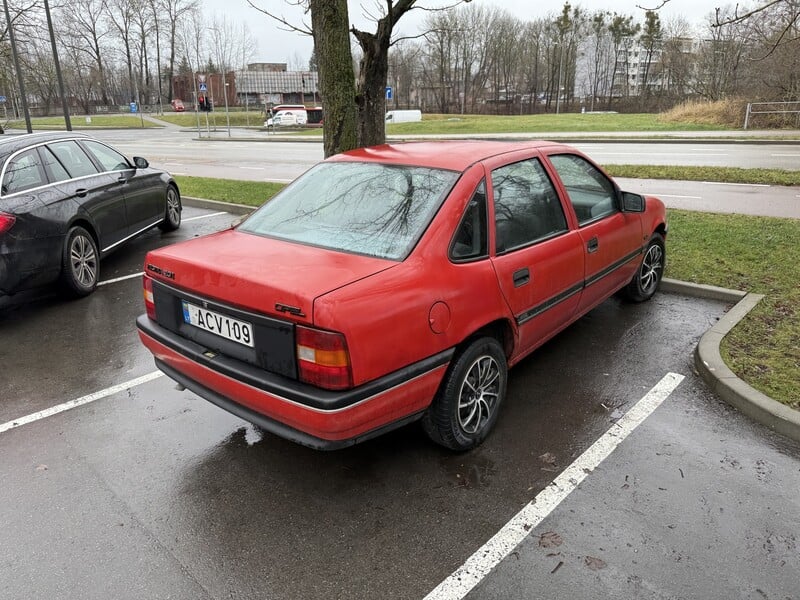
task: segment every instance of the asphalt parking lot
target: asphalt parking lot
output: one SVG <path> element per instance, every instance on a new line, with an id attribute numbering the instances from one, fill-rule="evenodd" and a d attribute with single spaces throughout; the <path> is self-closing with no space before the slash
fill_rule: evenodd
<path id="1" fill-rule="evenodd" d="M 238 598 L 308 599 L 313 598 L 800 598 L 800 496 L 800 445 L 780 438 L 717 400 L 694 372 L 691 354 L 699 338 L 729 307 L 719 302 L 663 293 L 642 306 L 610 299 L 511 371 L 507 402 L 491 438 L 473 453 L 453 454 L 431 444 L 415 424 L 346 450 L 322 454 L 265 434 L 161 377 L 137 337 L 133 321 L 143 309 L 139 271 L 147 249 L 218 230 L 233 221 L 234 215 L 186 207 L 182 229 L 171 234 L 151 231 L 102 263 L 100 288 L 86 300 L 66 301 L 47 293 L 0 308 L 0 598 Z M 637 404 L 666 378 L 673 384 L 656 402 Z M 611 438 L 607 459 L 593 449 Z M 555 487 L 567 494 L 542 496 Z M 587 453 L 600 461 L 582 462 Z"/>

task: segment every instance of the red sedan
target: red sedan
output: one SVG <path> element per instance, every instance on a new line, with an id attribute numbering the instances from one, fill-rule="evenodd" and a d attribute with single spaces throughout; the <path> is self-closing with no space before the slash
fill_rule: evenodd
<path id="1" fill-rule="evenodd" d="M 623 192 L 595 163 L 570 146 L 548 142 L 514 143 L 466 141 L 398 144 L 357 150 L 334 156 L 311 169 L 235 228 L 149 252 L 145 260 L 144 293 L 147 312 L 136 320 L 140 337 L 165 373 L 200 396 L 273 433 L 314 448 L 331 449 L 349 445 L 418 419 L 432 440 L 454 450 L 466 450 L 482 442 L 495 423 L 506 392 L 507 369 L 617 291 L 638 302 L 654 296 L 664 270 L 667 227 L 664 205 L 659 199 Z"/>

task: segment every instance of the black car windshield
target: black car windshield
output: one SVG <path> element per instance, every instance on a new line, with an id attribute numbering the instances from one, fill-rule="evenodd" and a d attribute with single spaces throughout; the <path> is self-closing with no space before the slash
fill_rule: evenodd
<path id="1" fill-rule="evenodd" d="M 419 167 L 353 162 L 333 162 L 318 165 L 299 178 L 239 226 L 238 230 L 344 251 L 401 261 L 408 255 L 438 210 L 444 198 L 459 176 L 458 172 Z"/>

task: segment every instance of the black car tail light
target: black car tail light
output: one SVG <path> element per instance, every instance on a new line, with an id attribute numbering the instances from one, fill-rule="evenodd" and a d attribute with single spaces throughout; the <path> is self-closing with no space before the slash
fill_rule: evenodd
<path id="1" fill-rule="evenodd" d="M 0 212 L 0 234 L 4 233 L 10 229 L 14 224 L 16 220 L 15 216 Z"/>
<path id="2" fill-rule="evenodd" d="M 296 345 L 299 376 L 301 381 L 329 390 L 342 390 L 352 387 L 352 372 L 349 353 L 344 336 L 340 333 L 332 332 L 301 326 L 296 327 Z"/>
<path id="3" fill-rule="evenodd" d="M 147 317 L 151 319 L 151 320 L 156 321 L 156 309 L 153 290 L 153 282 L 151 278 L 144 274 L 143 279 L 143 291 Z"/>

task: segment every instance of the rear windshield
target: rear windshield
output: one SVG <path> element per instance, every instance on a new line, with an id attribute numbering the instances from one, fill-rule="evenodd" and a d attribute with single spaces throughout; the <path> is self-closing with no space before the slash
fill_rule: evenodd
<path id="1" fill-rule="evenodd" d="M 439 208 L 443 200 L 459 176 L 457 172 L 417 167 L 364 163 L 321 163 L 303 175 L 239 226 L 238 230 L 332 249 L 401 261 L 409 254 Z"/>

